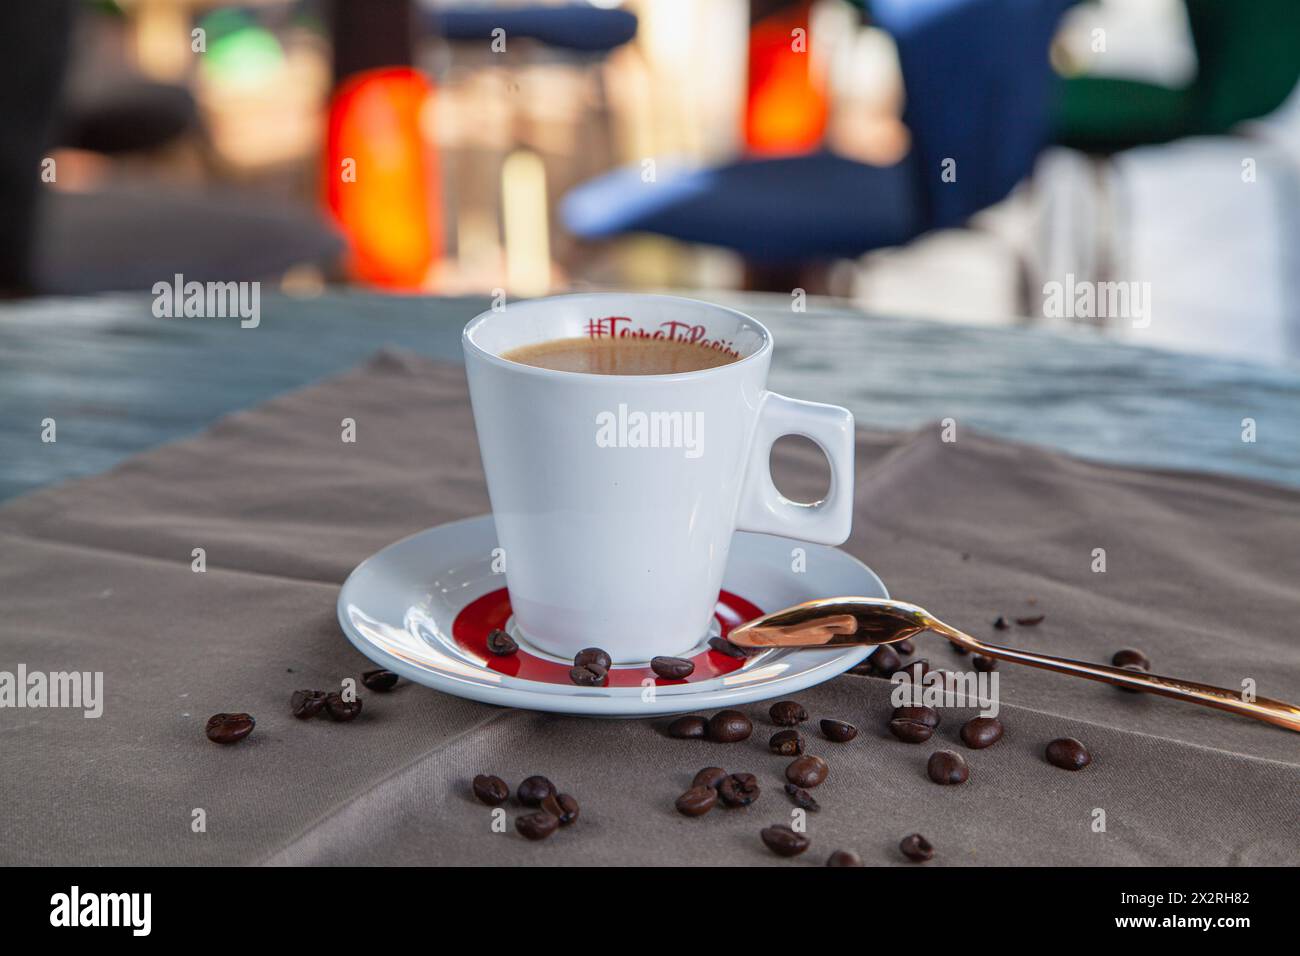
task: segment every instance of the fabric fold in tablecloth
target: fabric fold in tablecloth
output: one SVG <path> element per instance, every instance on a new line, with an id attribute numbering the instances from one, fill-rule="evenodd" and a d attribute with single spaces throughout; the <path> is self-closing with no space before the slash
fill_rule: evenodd
<path id="1" fill-rule="evenodd" d="M 0 671 L 103 671 L 106 702 L 98 720 L 70 710 L 0 709 L 0 863 L 778 863 L 757 838 L 761 827 L 790 820 L 765 705 L 747 706 L 755 736 L 732 746 L 667 740 L 658 721 L 581 719 L 493 708 L 404 683 L 390 695 L 363 692 L 364 712 L 354 724 L 294 720 L 287 701 L 296 688 L 332 687 L 369 667 L 341 634 L 333 613 L 338 586 L 357 563 L 389 542 L 432 525 L 488 510 L 462 369 L 388 351 L 350 373 L 229 417 L 198 437 L 139 456 L 103 475 L 29 495 L 0 508 Z M 1293 625 L 1300 558 L 1300 492 L 1235 479 L 1111 468 L 977 435 L 958 424 L 957 442 L 942 442 L 939 425 L 904 434 L 859 433 L 855 530 L 845 549 L 872 565 L 892 591 L 981 637 L 1099 662 L 1124 646 L 1145 649 L 1158 672 L 1236 687 L 1251 678 L 1262 696 L 1300 699 L 1300 655 Z M 927 745 L 904 745 L 887 735 L 888 684 L 852 674 L 798 695 L 814 719 L 804 733 L 832 768 L 808 825 L 813 847 L 801 862 L 821 863 L 833 849 L 857 849 L 868 863 L 898 863 L 897 840 L 919 830 L 938 847 L 933 864 L 1244 864 L 1300 862 L 1300 736 L 1221 713 L 1005 664 L 999 671 L 1005 738 L 987 751 L 965 751 L 955 733 L 968 712 L 950 712 Z M 517 781 L 542 772 L 581 801 L 581 821 L 542 844 L 491 830 L 491 813 L 468 794 L 469 778 L 483 771 Z M 673 801 L 701 766 L 757 773 L 764 793 L 754 806 L 689 820 L 674 813 Z M 817 492 L 825 467 L 809 448 L 778 449 L 778 483 L 794 498 Z M 967 785 L 938 788 L 924 776 L 925 759 L 942 746 L 964 752 L 973 768 Z M 258 718 L 249 741 L 219 748 L 203 736 L 209 714 L 241 709 Z M 1094 764 L 1074 775 L 1046 765 L 1041 751 L 1056 736 L 1077 736 L 1093 750 Z M 971 666 L 939 639 L 921 637 L 917 656 L 953 670 Z M 821 740 L 815 719 L 846 719 L 862 729 L 848 745 Z M 993 618 L 1040 615 L 1041 625 L 994 632 Z M 343 418 L 356 421 L 356 443 L 341 441 Z M 207 571 L 192 571 L 193 549 L 204 548 Z"/>

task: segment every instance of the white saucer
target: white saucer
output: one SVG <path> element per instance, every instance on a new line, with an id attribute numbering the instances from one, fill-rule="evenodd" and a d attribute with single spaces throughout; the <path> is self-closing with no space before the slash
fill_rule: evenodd
<path id="1" fill-rule="evenodd" d="M 568 680 L 568 663 L 529 646 L 512 625 L 503 574 L 492 571 L 492 553 L 497 544 L 492 516 L 481 516 L 435 527 L 389 545 L 357 566 L 343 585 L 337 604 L 339 621 L 350 642 L 375 663 L 413 681 L 457 696 L 517 708 L 596 716 L 639 717 L 692 712 L 786 695 L 832 678 L 863 660 L 875 648 L 771 649 L 741 661 L 709 648 L 705 641 L 676 653 L 696 660 L 696 672 L 683 682 L 659 679 L 644 665 L 615 666 L 605 687 L 578 687 Z M 862 563 L 840 550 L 775 536 L 738 532 L 735 536 L 711 635 L 716 635 L 753 616 L 812 599 L 838 595 L 889 597 L 881 580 Z M 521 645 L 518 653 L 504 658 L 487 653 L 484 642 L 491 627 L 505 627 Z M 796 549 L 804 550 L 803 571 L 794 571 Z"/>

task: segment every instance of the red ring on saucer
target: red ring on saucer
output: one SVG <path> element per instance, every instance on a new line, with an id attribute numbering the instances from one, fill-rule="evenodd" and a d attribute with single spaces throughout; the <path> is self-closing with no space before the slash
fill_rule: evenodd
<path id="1" fill-rule="evenodd" d="M 501 588 L 475 600 L 462 609 L 453 621 L 452 638 L 461 649 L 478 660 L 484 667 L 511 677 L 551 684 L 574 686 L 569 677 L 570 664 L 564 664 L 536 656 L 523 648 L 509 657 L 493 655 L 487 649 L 487 636 L 494 629 L 504 629 L 512 612 L 507 588 Z M 695 665 L 693 674 L 684 680 L 669 680 L 658 677 L 649 667 L 616 667 L 610 670 L 607 687 L 638 687 L 649 677 L 658 686 L 669 686 L 713 679 L 741 669 L 747 661 L 709 649 L 691 658 Z M 739 596 L 722 590 L 713 613 L 719 624 L 721 636 L 725 637 L 732 628 L 763 613 L 757 606 Z"/>

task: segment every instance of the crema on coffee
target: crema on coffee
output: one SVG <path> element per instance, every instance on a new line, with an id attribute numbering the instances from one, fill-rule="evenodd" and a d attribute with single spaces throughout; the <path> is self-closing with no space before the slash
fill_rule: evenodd
<path id="1" fill-rule="evenodd" d="M 585 338 L 576 337 L 549 341 L 520 347 L 503 353 L 501 357 L 517 363 L 551 370 L 612 375 L 652 375 L 690 372 L 718 367 L 736 361 L 737 357 L 722 351 L 687 342 L 674 340 L 630 337 Z"/>

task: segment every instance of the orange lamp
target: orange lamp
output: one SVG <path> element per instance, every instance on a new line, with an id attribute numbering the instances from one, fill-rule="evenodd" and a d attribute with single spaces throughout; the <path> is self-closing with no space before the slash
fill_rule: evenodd
<path id="1" fill-rule="evenodd" d="M 330 107 L 325 157 L 324 190 L 326 205 L 349 241 L 348 269 L 354 280 L 394 290 L 417 290 L 424 286 L 430 269 L 442 252 L 442 221 L 436 152 L 421 134 L 421 115 L 434 94 L 433 86 L 419 71 L 406 67 L 386 67 L 352 75 L 337 88 Z"/>
<path id="2" fill-rule="evenodd" d="M 822 142 L 828 119 L 828 104 L 824 81 L 811 67 L 809 28 L 810 0 L 805 0 L 787 9 L 765 16 L 750 28 L 748 52 L 748 79 L 744 131 L 746 145 L 751 154 L 800 154 L 816 149 Z"/>

